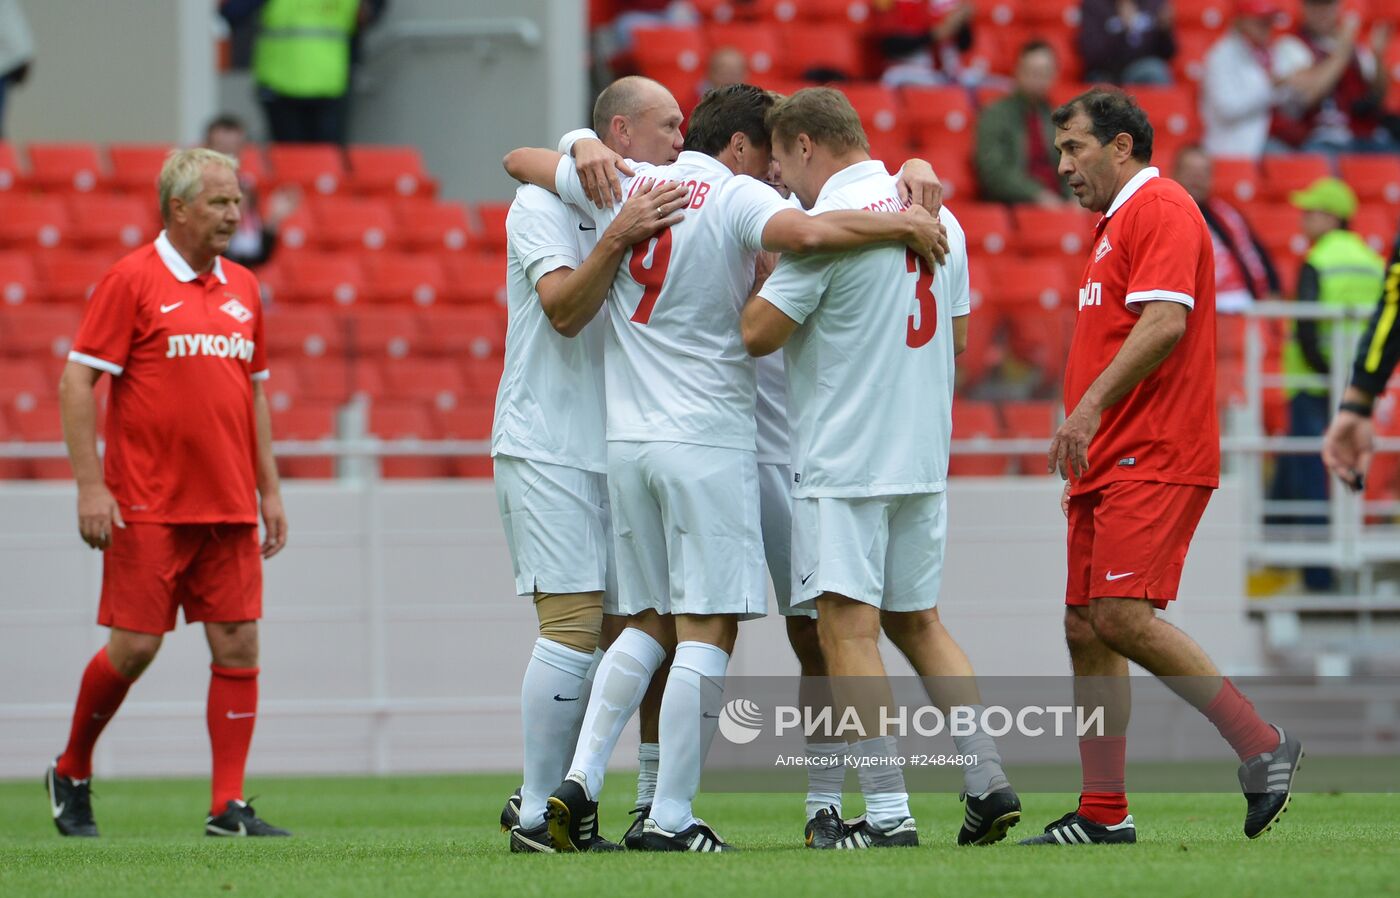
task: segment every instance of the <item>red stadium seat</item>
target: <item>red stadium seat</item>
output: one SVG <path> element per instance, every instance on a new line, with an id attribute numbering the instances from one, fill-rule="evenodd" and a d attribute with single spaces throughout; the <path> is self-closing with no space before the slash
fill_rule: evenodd
<path id="1" fill-rule="evenodd" d="M 1174 5 L 1177 27 L 1181 29 L 1192 28 L 1215 32 L 1223 30 L 1233 17 L 1232 0 L 1175 0 Z"/>
<path id="2" fill-rule="evenodd" d="M 707 51 L 704 36 L 697 28 L 667 27 L 663 28 L 640 28 L 633 31 L 633 43 L 632 56 L 642 73 L 655 77 L 654 73 L 677 71 L 699 75 L 703 73 L 706 61 Z"/>
<path id="3" fill-rule="evenodd" d="M 361 359 L 324 358 L 303 360 L 296 366 L 300 395 L 298 404 L 321 403 L 337 406 L 343 404 L 353 398 L 366 398 L 381 395 L 383 391 L 383 376 L 377 361 Z"/>
<path id="4" fill-rule="evenodd" d="M 413 198 L 399 200 L 394 207 L 397 236 L 404 247 L 415 250 L 441 250 L 460 251 L 467 246 L 471 227 L 464 203 Z"/>
<path id="5" fill-rule="evenodd" d="M 1011 217 L 1006 206 L 994 204 L 963 203 L 953 210 L 967 237 L 970 252 L 997 255 L 1009 251 L 1013 240 L 1013 227 Z"/>
<path id="6" fill-rule="evenodd" d="M 66 360 L 82 314 L 72 306 L 28 303 L 17 307 L 0 306 L 0 347 L 6 355 L 21 358 Z"/>
<path id="7" fill-rule="evenodd" d="M 1192 90 L 1188 87 L 1174 86 L 1132 86 L 1127 89 L 1135 98 L 1153 125 L 1159 142 L 1164 135 L 1179 141 L 1192 141 L 1199 138 L 1201 127 Z M 1161 155 L 1162 160 L 1170 159 L 1170 155 Z"/>
<path id="8" fill-rule="evenodd" d="M 172 147 L 165 144 L 113 144 L 108 147 L 108 156 L 111 162 L 112 174 L 111 182 L 113 187 L 120 191 L 139 195 L 149 202 L 154 200 L 160 171 Z"/>
<path id="9" fill-rule="evenodd" d="M 357 355 L 372 357 L 387 357 L 393 359 L 404 359 L 414 352 L 418 344 L 420 331 L 417 313 L 410 309 L 386 308 L 358 308 L 349 313 L 347 334 L 349 350 Z"/>
<path id="10" fill-rule="evenodd" d="M 1019 11 L 1021 21 L 1031 25 L 1054 30 L 1072 30 L 1078 27 L 1080 20 L 1080 9 L 1082 0 L 1032 0 L 1021 4 Z"/>
<path id="11" fill-rule="evenodd" d="M 1082 259 L 1092 238 L 1096 216 L 1076 209 L 1049 209 L 1026 205 L 1014 208 L 1017 232 L 1015 244 L 1017 251 L 1027 256 L 1053 256 L 1062 255 Z"/>
<path id="12" fill-rule="evenodd" d="M 891 173 L 897 173 L 904 162 L 917 154 L 916 150 L 903 135 L 893 135 L 868 131 L 867 136 L 869 140 L 871 157 L 884 163 Z M 933 168 L 945 182 L 945 199 L 947 196 L 947 184 L 942 170 L 936 163 Z"/>
<path id="13" fill-rule="evenodd" d="M 44 192 L 71 192 L 88 193 L 106 185 L 107 179 L 96 145 L 81 143 L 31 143 L 28 148 L 32 181 Z"/>
<path id="14" fill-rule="evenodd" d="M 1395 210 L 1381 207 L 1366 208 L 1362 207 L 1351 221 L 1351 229 L 1362 237 L 1373 250 L 1384 257 L 1389 257 L 1395 242 L 1397 221 Z"/>
<path id="15" fill-rule="evenodd" d="M 14 191 L 26 185 L 27 178 L 20 166 L 17 155 L 12 145 L 0 139 L 0 193 Z"/>
<path id="16" fill-rule="evenodd" d="M 436 194 L 438 183 L 428 172 L 419 149 L 411 146 L 381 146 L 359 145 L 347 149 L 351 187 L 363 194 L 389 196 L 419 196 L 430 197 Z"/>
<path id="17" fill-rule="evenodd" d="M 396 242 L 396 227 L 391 205 L 385 199 L 338 196 L 310 196 L 305 205 L 312 225 L 306 236 L 324 249 L 353 251 L 385 249 Z"/>
<path id="18" fill-rule="evenodd" d="M 425 359 L 420 358 L 395 361 L 383 367 L 384 381 L 383 398 L 393 401 L 427 401 L 437 410 L 447 410 L 455 407 L 469 396 L 470 391 L 458 364 L 450 359 Z"/>
<path id="19" fill-rule="evenodd" d="M 59 407 L 56 394 L 57 378 L 53 378 L 54 385 L 44 397 L 31 401 L 14 403 L 8 410 L 12 437 L 27 443 L 62 443 L 64 438 Z M 71 480 L 73 476 L 71 466 L 66 457 L 31 459 L 24 462 L 26 476 L 33 479 L 48 480 Z"/>
<path id="20" fill-rule="evenodd" d="M 74 242 L 86 247 L 103 247 L 129 251 L 155 238 L 160 229 L 156 211 L 149 197 L 141 199 L 125 196 L 73 194 L 68 199 Z"/>
<path id="21" fill-rule="evenodd" d="M 1330 175 L 1329 159 L 1323 154 L 1294 154 L 1290 155 L 1265 155 L 1261 165 L 1267 197 L 1275 201 L 1287 202 L 1290 192 L 1304 189 L 1318 179 Z"/>
<path id="22" fill-rule="evenodd" d="M 476 204 L 474 211 L 478 226 L 476 231 L 477 241 L 482 249 L 492 252 L 505 252 L 507 240 L 505 225 L 510 206 L 510 202 L 484 202 Z"/>
<path id="23" fill-rule="evenodd" d="M 8 193 L 0 195 L 0 247 L 38 248 L 49 249 L 59 246 L 70 229 L 70 222 L 66 207 L 61 198 L 52 196 L 39 196 Z"/>
<path id="24" fill-rule="evenodd" d="M 909 132 L 908 124 L 901 119 L 899 101 L 894 91 L 876 84 L 851 84 L 840 87 L 859 115 L 865 129 L 872 137 L 876 134 L 896 136 L 907 141 Z"/>
<path id="25" fill-rule="evenodd" d="M 433 418 L 424 404 L 419 402 L 376 402 L 371 405 L 368 424 L 370 433 L 384 440 L 403 440 L 407 439 L 430 440 L 438 438 L 438 433 Z M 380 459 L 383 476 L 387 478 L 430 478 L 447 476 L 451 468 L 446 458 L 415 456 L 397 457 L 387 456 Z"/>
<path id="26" fill-rule="evenodd" d="M 1004 316 L 1010 326 L 1011 351 L 1018 357 L 1032 364 L 1048 377 L 1052 377 L 1064 363 L 1064 347 L 1068 320 L 1077 307 L 1077 297 L 1062 263 L 1056 260 L 1044 259 L 1031 261 L 1011 260 L 1000 262 L 989 270 L 985 292 L 988 307 L 999 316 Z"/>
<path id="27" fill-rule="evenodd" d="M 497 355 L 490 357 L 464 360 L 461 364 L 464 377 L 474 396 L 484 399 L 496 397 L 503 370 L 503 359 Z"/>
<path id="28" fill-rule="evenodd" d="M 504 255 L 449 254 L 440 256 L 447 278 L 447 297 L 448 301 L 496 305 L 506 307 L 506 259 Z"/>
<path id="29" fill-rule="evenodd" d="M 1287 204 L 1256 204 L 1243 210 L 1261 243 L 1269 252 L 1281 279 L 1285 282 L 1285 295 L 1292 296 L 1300 264 L 1311 246 L 1301 227 L 1301 213 Z"/>
<path id="30" fill-rule="evenodd" d="M 251 183 L 255 186 L 262 186 L 271 182 L 270 171 L 268 164 L 259 148 L 255 145 L 250 143 L 244 147 L 239 157 L 239 171 L 240 179 Z"/>
<path id="31" fill-rule="evenodd" d="M 969 92 L 961 87 L 908 87 L 901 90 L 902 117 L 907 121 L 916 143 L 921 146 L 951 151 L 970 151 L 976 114 Z"/>
<path id="32" fill-rule="evenodd" d="M 954 399 L 952 412 L 954 440 L 992 440 L 1001 436 L 1001 426 L 993 403 Z M 996 455 L 966 454 L 955 450 L 949 460 L 949 475 L 954 476 L 999 476 L 1005 474 L 1007 467 L 1006 457 Z"/>
<path id="33" fill-rule="evenodd" d="M 280 364 L 269 362 L 270 377 L 263 383 L 270 410 L 277 411 L 289 409 L 299 401 L 302 395 L 301 382 L 298 367 L 294 364 Z"/>
<path id="34" fill-rule="evenodd" d="M 846 24 L 838 23 L 794 24 L 784 27 L 785 50 L 779 59 L 781 71 L 794 78 L 812 78 L 823 80 L 860 78 L 864 70 L 863 48 L 860 36 Z"/>
<path id="35" fill-rule="evenodd" d="M 705 27 L 705 38 L 711 51 L 725 47 L 733 47 L 741 51 L 747 59 L 750 73 L 761 76 L 775 69 L 783 53 L 779 30 L 774 26 L 759 24 L 730 24 L 712 24 Z"/>
<path id="36" fill-rule="evenodd" d="M 821 21 L 845 25 L 849 28 L 863 28 L 871 19 L 871 3 L 866 0 L 756 0 L 750 7 L 758 7 L 758 15 L 766 19 L 780 23 Z"/>
<path id="37" fill-rule="evenodd" d="M 1173 70 L 1178 80 L 1184 84 L 1199 84 L 1204 76 L 1204 60 L 1209 51 L 1220 38 L 1220 34 L 1200 29 L 1180 29 L 1177 33 L 1178 52 L 1172 61 Z"/>
<path id="38" fill-rule="evenodd" d="M 962 56 L 962 62 L 967 69 L 980 73 L 984 76 L 991 75 L 1009 75 L 1014 67 L 1015 56 L 1020 47 L 1011 44 L 1013 36 L 1008 32 L 986 27 L 974 27 L 972 31 L 972 45 Z"/>
<path id="39" fill-rule="evenodd" d="M 1050 401 L 1009 401 L 1001 404 L 1000 409 L 1005 429 L 1005 436 L 1020 439 L 1042 439 L 1047 449 L 1057 424 L 1060 407 L 1058 403 Z M 1024 475 L 1046 475 L 1046 452 L 1017 455 L 1020 473 Z"/>
<path id="40" fill-rule="evenodd" d="M 486 358 L 500 356 L 504 351 L 505 317 L 498 307 L 486 305 L 463 308 L 438 307 L 423 315 L 419 344 L 424 352 L 451 358 Z"/>
<path id="41" fill-rule="evenodd" d="M 1022 7 L 1027 4 L 1021 0 L 985 0 L 976 4 L 976 23 L 982 27 L 1008 28 L 1020 23 L 1022 17 Z M 1031 4 L 1044 1 L 1042 0 L 1029 0 Z"/>
<path id="42" fill-rule="evenodd" d="M 282 359 L 337 357 L 342 354 L 345 346 L 344 325 L 329 309 L 312 307 L 279 307 L 268 310 L 265 323 L 265 339 L 270 359 L 274 365 Z"/>
<path id="43" fill-rule="evenodd" d="M 274 439 L 279 440 L 312 441 L 335 438 L 337 404 L 330 402 L 301 400 L 285 410 L 273 410 L 271 426 Z M 324 458 L 278 455 L 278 466 L 281 476 L 289 478 L 329 478 L 334 476 L 334 460 L 328 457 Z"/>
<path id="44" fill-rule="evenodd" d="M 1213 180 L 1212 191 L 1214 195 L 1221 197 L 1233 204 L 1238 205 L 1251 203 L 1260 196 L 1262 176 L 1256 160 L 1244 158 L 1217 157 L 1212 160 L 1213 166 Z"/>
<path id="45" fill-rule="evenodd" d="M 7 407 L 32 405 L 37 402 L 56 399 L 57 378 L 49 376 L 53 364 L 30 360 L 0 359 L 0 405 Z"/>
<path id="46" fill-rule="evenodd" d="M 29 254 L 16 251 L 2 251 L 0 255 L 0 306 L 14 306 L 35 301 L 39 293 L 36 273 Z"/>
<path id="47" fill-rule="evenodd" d="M 366 299 L 379 303 L 414 304 L 420 306 L 430 306 L 444 297 L 446 283 L 443 269 L 436 255 L 429 253 L 383 253 L 371 255 L 365 262 L 367 281 Z"/>
<path id="48" fill-rule="evenodd" d="M 975 200 L 977 193 L 977 184 L 970 161 L 965 155 L 947 154 L 935 150 L 917 154 L 932 165 L 943 186 L 943 197 L 946 202 L 970 202 Z M 895 174 L 899 169 L 899 163 L 889 165 Z M 955 214 L 958 207 L 954 206 Z"/>
<path id="49" fill-rule="evenodd" d="M 307 191 L 326 195 L 338 192 L 346 180 L 346 172 L 340 148 L 331 144 L 283 144 L 273 143 L 267 148 L 267 159 L 271 166 L 274 180 L 279 185 L 294 184 Z"/>
<path id="50" fill-rule="evenodd" d="M 1354 189 L 1363 205 L 1372 202 L 1380 202 L 1392 206 L 1400 206 L 1400 160 L 1392 155 L 1368 154 L 1339 156 L 1339 177 Z"/>
<path id="51" fill-rule="evenodd" d="M 279 268 L 285 282 L 284 292 L 278 297 L 288 302 L 349 305 L 362 299 L 365 291 L 365 282 L 359 259 L 354 253 L 340 253 L 297 252 L 280 254 Z"/>
<path id="52" fill-rule="evenodd" d="M 99 251 L 57 250 L 36 255 L 45 297 L 52 302 L 84 303 L 115 260 L 113 254 Z"/>
<path id="53" fill-rule="evenodd" d="M 494 399 L 470 399 L 449 410 L 436 412 L 439 434 L 445 439 L 490 441 L 494 415 Z M 487 478 L 493 475 L 492 461 L 488 454 L 457 456 L 449 459 L 453 476 Z"/>

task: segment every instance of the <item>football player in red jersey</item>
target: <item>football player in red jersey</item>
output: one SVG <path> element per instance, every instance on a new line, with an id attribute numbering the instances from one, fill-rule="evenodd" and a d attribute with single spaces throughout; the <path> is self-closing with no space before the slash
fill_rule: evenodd
<path id="1" fill-rule="evenodd" d="M 172 151 L 158 179 L 164 229 L 156 240 L 117 262 L 98 284 L 87 308 L 59 387 L 65 437 L 77 484 L 79 529 L 86 544 L 105 553 L 98 623 L 111 628 L 109 641 L 89 662 L 82 679 L 67 747 L 46 773 L 51 810 L 59 832 L 67 836 L 98 836 L 90 802 L 91 757 L 95 742 L 134 682 L 153 659 L 182 607 L 187 622 L 203 622 L 212 656 L 207 716 L 213 758 L 212 803 L 204 831 L 211 836 L 287 836 L 287 832 L 260 820 L 242 796 L 244 769 L 257 711 L 258 632 L 262 595 L 262 563 L 285 546 L 287 526 L 271 444 L 269 408 L 262 387 L 268 373 L 258 284 L 250 270 L 221 258 L 238 226 L 240 197 L 235 160 L 208 149 Z M 112 377 L 104 461 L 97 457 L 95 385 L 104 372 Z M 259 509 L 267 529 L 259 540 Z"/>
<path id="2" fill-rule="evenodd" d="M 1189 636 L 1155 614 L 1175 598 L 1190 540 L 1219 477 L 1219 442 L 1215 395 L 1215 292 L 1212 241 L 1199 209 L 1183 188 L 1151 167 L 1153 129 L 1139 106 L 1122 91 L 1097 88 L 1069 102 L 1053 115 L 1061 171 L 1083 207 L 1102 213 L 1079 292 L 1079 309 L 1065 377 L 1065 420 L 1049 446 L 1049 467 L 1067 481 L 1063 503 L 1069 526 L 1065 629 L 1076 681 L 1076 703 L 1106 707 L 1105 733 L 1080 738 L 1083 785 L 1079 806 L 1026 844 L 1133 843 L 1137 836 L 1124 791 L 1125 737 L 1129 708 L 1128 660 L 1153 673 L 1205 715 L 1228 741 L 1242 762 L 1238 775 L 1248 804 L 1244 828 L 1250 839 L 1259 836 L 1285 811 L 1302 748 L 1299 742 L 1266 722 Z"/>

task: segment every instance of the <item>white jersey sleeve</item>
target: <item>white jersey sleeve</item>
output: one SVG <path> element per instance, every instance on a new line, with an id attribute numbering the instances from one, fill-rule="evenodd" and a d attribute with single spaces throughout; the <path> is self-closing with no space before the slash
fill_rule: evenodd
<path id="1" fill-rule="evenodd" d="M 966 235 L 959 222 L 950 210 L 945 206 L 940 209 L 939 218 L 946 230 L 950 248 L 943 272 L 953 292 L 948 298 L 951 318 L 962 317 L 971 313 L 971 296 Z"/>
<path id="2" fill-rule="evenodd" d="M 759 291 L 759 295 L 800 326 L 816 309 L 828 287 L 839 256 L 830 254 L 798 255 L 789 253 L 783 255 L 778 265 Z"/>
<path id="3" fill-rule="evenodd" d="M 736 176 L 726 187 L 727 221 L 731 235 L 745 249 L 755 252 L 763 250 L 762 234 L 769 220 L 776 214 L 792 208 L 788 202 L 769 185 L 748 176 Z"/>
<path id="4" fill-rule="evenodd" d="M 557 201 L 551 203 L 546 192 L 535 188 L 529 190 L 518 190 L 510 215 L 510 227 L 507 234 L 509 249 L 514 253 L 527 277 L 532 291 L 543 275 L 560 267 L 578 268 L 582 261 L 579 249 L 578 232 L 572 216 L 560 209 Z"/>

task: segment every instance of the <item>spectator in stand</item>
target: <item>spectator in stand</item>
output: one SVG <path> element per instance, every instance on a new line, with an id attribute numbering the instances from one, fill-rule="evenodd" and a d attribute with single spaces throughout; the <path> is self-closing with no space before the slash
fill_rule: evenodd
<path id="1" fill-rule="evenodd" d="M 1204 129 L 1203 147 L 1212 156 L 1259 158 L 1264 152 L 1275 107 L 1285 101 L 1288 89 L 1274 78 L 1275 25 L 1281 13 L 1277 0 L 1236 0 L 1234 27 L 1211 47 L 1206 56 L 1201 87 L 1201 112 Z"/>
<path id="2" fill-rule="evenodd" d="M 1358 45 L 1361 23 L 1356 14 L 1343 15 L 1341 0 L 1303 0 L 1301 21 L 1295 31 L 1281 38 L 1274 51 L 1274 75 L 1288 80 L 1294 96 L 1274 118 L 1271 134 L 1281 149 L 1321 152 L 1393 151 L 1395 143 L 1388 132 L 1380 127 L 1388 79 L 1383 60 L 1393 33 L 1389 22 L 1381 21 L 1371 31 L 1369 46 Z"/>
<path id="3" fill-rule="evenodd" d="M 1370 310 L 1381 295 L 1385 273 L 1385 261 L 1368 246 L 1363 238 L 1347 227 L 1357 210 L 1357 199 L 1350 187 L 1336 178 L 1326 177 L 1291 195 L 1290 202 L 1302 212 L 1302 230 L 1313 244 L 1300 270 L 1297 302 Z M 1293 339 L 1285 347 L 1283 359 L 1286 392 L 1289 397 L 1290 436 L 1321 437 L 1328 424 L 1330 409 L 1327 387 L 1300 383 L 1308 377 L 1326 377 L 1330 372 L 1330 349 L 1334 324 L 1328 321 L 1297 320 Z M 1282 455 L 1278 460 L 1271 498 L 1278 500 L 1300 500 L 1325 501 L 1329 492 L 1326 471 L 1318 455 Z M 1304 583 L 1310 591 L 1326 591 L 1332 588 L 1332 570 L 1325 568 L 1304 568 Z M 1270 519 L 1276 523 L 1325 525 L 1326 516 L 1290 515 Z M 1347 346 L 1354 346 L 1362 328 L 1353 322 L 1346 325 L 1351 331 Z"/>
<path id="4" fill-rule="evenodd" d="M 616 0 L 611 4 L 617 13 L 611 22 L 594 30 L 594 49 L 599 59 L 607 61 L 610 66 L 616 62 L 616 57 L 630 52 L 633 47 L 633 33 L 640 29 L 674 27 L 694 27 L 700 23 L 700 16 L 694 7 L 684 0 Z"/>
<path id="5" fill-rule="evenodd" d="M 1172 83 L 1170 61 L 1177 51 L 1174 29 L 1174 12 L 1169 0 L 1083 0 L 1078 45 L 1088 81 L 1118 84 L 1148 84 L 1163 85 Z"/>
<path id="6" fill-rule="evenodd" d="M 960 54 L 968 50 L 972 43 L 971 21 L 976 8 L 967 0 L 874 0 L 873 28 L 879 49 L 887 64 L 881 80 L 886 86 L 968 84 L 975 80 L 975 73 L 963 68 Z"/>
<path id="7" fill-rule="evenodd" d="M 223 256 L 253 269 L 269 260 L 275 248 L 280 225 L 300 204 L 299 193 L 293 188 L 284 188 L 271 192 L 267 198 L 266 208 L 261 207 L 257 182 L 241 167 L 237 175 L 242 194 L 241 213 L 236 232 Z M 211 120 L 206 129 L 204 146 L 236 160 L 241 158 L 248 141 L 247 130 L 242 119 L 225 113 Z"/>
<path id="8" fill-rule="evenodd" d="M 21 84 L 27 77 L 34 53 L 33 38 L 22 8 L 17 0 L 0 0 L 0 138 L 3 138 L 5 99 L 9 86 Z"/>
<path id="9" fill-rule="evenodd" d="M 743 52 L 731 46 L 724 46 L 713 51 L 708 59 L 706 80 L 699 86 L 699 95 L 702 97 L 711 90 L 735 84 L 748 83 L 748 71 L 747 60 Z"/>
<path id="10" fill-rule="evenodd" d="M 1200 146 L 1188 146 L 1180 151 L 1176 159 L 1174 177 L 1197 204 L 1207 225 L 1213 241 L 1216 279 L 1216 308 L 1218 313 L 1240 313 L 1256 300 L 1279 297 L 1282 291 L 1279 277 L 1266 251 L 1240 211 L 1224 199 L 1212 195 L 1213 169 L 1211 159 Z"/>
<path id="11" fill-rule="evenodd" d="M 1055 147 L 1049 94 L 1058 77 L 1058 62 L 1053 48 L 1044 41 L 1028 42 L 1020 51 L 1015 71 L 1015 88 L 1012 94 L 990 105 L 982 111 L 977 124 L 975 164 L 981 196 L 987 200 L 1015 204 L 1034 203 L 1049 207 L 1072 204 L 1066 184 L 1057 172 L 1059 155 Z"/>

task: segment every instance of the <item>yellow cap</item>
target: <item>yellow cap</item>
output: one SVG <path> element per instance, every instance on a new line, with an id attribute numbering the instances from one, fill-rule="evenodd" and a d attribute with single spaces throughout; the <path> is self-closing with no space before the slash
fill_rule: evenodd
<path id="1" fill-rule="evenodd" d="M 1358 207 L 1358 201 L 1354 192 L 1345 182 L 1333 177 L 1323 177 L 1314 182 L 1307 189 L 1290 193 L 1290 203 L 1296 208 L 1303 211 L 1322 211 L 1343 220 L 1350 220 L 1355 214 Z"/>

